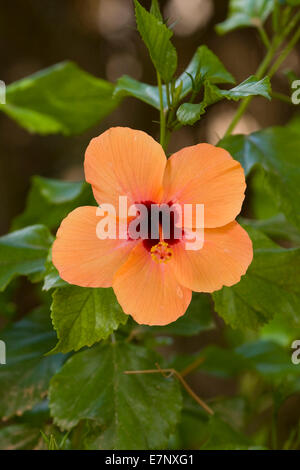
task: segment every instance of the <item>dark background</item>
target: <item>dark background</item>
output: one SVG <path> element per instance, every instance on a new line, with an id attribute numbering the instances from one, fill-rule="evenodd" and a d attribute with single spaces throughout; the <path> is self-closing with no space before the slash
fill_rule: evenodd
<path id="1" fill-rule="evenodd" d="M 56 63 L 67 59 L 72 60 L 94 75 L 114 81 L 122 74 L 127 73 L 135 78 L 155 84 L 155 75 L 145 47 L 140 39 L 135 25 L 132 0 L 0 0 L 0 79 L 8 84 Z M 1 206 L 0 233 L 6 233 L 10 226 L 12 218 L 23 210 L 31 176 L 37 174 L 45 176 L 73 180 L 83 179 L 82 163 L 85 149 L 91 137 L 114 125 L 128 126 L 145 130 L 156 137 L 158 133 L 158 112 L 144 104 L 133 99 L 126 99 L 114 113 L 83 135 L 69 138 L 58 136 L 43 137 L 29 134 L 4 115 L 0 115 L 0 172 Z M 179 57 L 179 73 L 183 70 L 199 45 L 206 44 L 216 53 L 239 82 L 254 73 L 265 52 L 257 33 L 254 29 L 245 29 L 220 37 L 214 32 L 214 25 L 226 18 L 228 0 L 169 0 L 160 2 L 169 24 L 176 22 L 174 28 L 174 41 Z M 232 117 L 236 104 L 227 102 L 214 106 L 203 120 L 192 127 L 187 127 L 174 134 L 169 147 L 171 152 L 181 147 L 203 141 L 214 143 L 222 136 Z M 245 133 L 274 124 L 284 124 L 296 108 L 275 100 L 271 102 L 257 97 L 236 130 Z M 281 71 L 273 81 L 273 88 L 277 91 L 290 92 L 286 78 Z M 299 70 L 299 57 L 294 51 L 283 67 Z M 148 8 L 151 2 L 143 0 L 142 4 Z"/>

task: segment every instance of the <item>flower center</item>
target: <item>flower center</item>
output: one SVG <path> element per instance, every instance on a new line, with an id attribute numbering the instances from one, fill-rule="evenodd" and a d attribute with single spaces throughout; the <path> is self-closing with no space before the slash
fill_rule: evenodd
<path id="1" fill-rule="evenodd" d="M 153 206 L 160 207 L 151 201 L 144 201 L 140 204 L 142 204 L 146 207 L 147 211 L 146 217 L 148 222 L 148 236 L 143 239 L 143 243 L 145 248 L 152 254 L 152 249 L 156 246 L 160 245 L 160 242 L 164 242 L 169 247 L 179 242 L 179 238 L 177 237 L 176 232 L 175 224 L 177 220 L 178 214 L 174 211 L 170 211 L 169 236 L 168 238 L 162 238 L 161 234 L 165 231 L 165 223 L 164 219 L 163 214 L 166 208 L 162 207 L 159 208 L 159 218 L 152 218 L 151 208 L 152 204 Z M 160 234 L 158 238 L 151 238 L 151 231 L 153 230 Z M 172 201 L 165 205 L 171 207 L 172 207 Z"/>
<path id="2" fill-rule="evenodd" d="M 164 263 L 168 262 L 172 258 L 173 254 L 172 250 L 169 245 L 169 244 L 163 241 L 160 241 L 160 242 L 153 246 L 152 247 L 150 251 L 152 259 L 155 261 L 159 263 Z"/>

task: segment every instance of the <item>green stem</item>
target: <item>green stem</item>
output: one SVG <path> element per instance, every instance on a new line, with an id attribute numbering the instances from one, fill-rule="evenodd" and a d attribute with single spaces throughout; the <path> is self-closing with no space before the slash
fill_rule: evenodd
<path id="1" fill-rule="evenodd" d="M 261 39 L 265 46 L 267 50 L 271 47 L 271 44 L 267 34 L 262 24 L 258 29 Z"/>
<path id="2" fill-rule="evenodd" d="M 165 147 L 165 140 L 166 124 L 163 99 L 163 94 L 162 83 L 161 78 L 159 72 L 157 72 L 157 79 L 159 92 L 160 102 L 160 143 L 164 149 Z"/>
<path id="3" fill-rule="evenodd" d="M 257 79 L 262 79 L 266 72 L 270 79 L 278 69 L 289 54 L 298 41 L 300 37 L 300 29 L 297 30 L 293 37 L 268 72 L 267 71 L 272 61 L 274 56 L 281 45 L 284 39 L 292 30 L 297 23 L 300 17 L 300 12 L 297 13 L 291 22 L 285 29 L 283 33 L 279 37 L 275 37 L 273 42 L 265 57 L 263 61 L 260 65 L 255 75 L 256 75 Z M 224 137 L 230 136 L 232 132 L 243 115 L 247 109 L 253 98 L 253 96 L 249 96 L 241 103 L 233 119 L 226 132 Z"/>
<path id="4" fill-rule="evenodd" d="M 233 119 L 226 132 L 224 137 L 228 137 L 232 132 L 243 115 L 251 102 L 253 97 L 249 96 L 243 100 L 238 109 Z M 273 58 L 275 52 L 274 47 L 275 49 L 274 43 L 267 53 L 264 59 L 257 70 L 256 74 L 255 74 L 258 80 L 262 78 L 265 73 Z"/>
<path id="5" fill-rule="evenodd" d="M 276 0 L 275 1 L 273 12 L 272 20 L 273 32 L 276 33 L 278 32 L 279 28 L 279 2 L 280 1 Z"/>
<path id="6" fill-rule="evenodd" d="M 282 18 L 281 23 L 279 20 L 279 25 L 285 27 L 289 19 L 291 11 L 292 11 L 292 7 L 290 6 L 286 6 L 282 13 Z"/>
<path id="7" fill-rule="evenodd" d="M 290 97 L 282 93 L 278 92 L 272 92 L 271 95 L 274 98 L 286 103 L 291 104 L 292 104 L 291 99 Z"/>
<path id="8" fill-rule="evenodd" d="M 300 19 L 300 11 L 298 11 L 287 25 L 283 24 L 285 27 L 282 34 L 279 36 L 279 40 L 280 42 L 278 47 L 280 46 L 283 41 L 292 31 L 297 24 Z"/>
<path id="9" fill-rule="evenodd" d="M 170 92 L 170 87 L 168 82 L 166 85 L 166 91 L 167 101 L 168 109 L 171 109 L 171 105 Z"/>
<path id="10" fill-rule="evenodd" d="M 272 77 L 276 72 L 296 45 L 300 38 L 300 28 L 299 28 L 294 35 L 283 51 L 273 65 L 268 73 L 269 77 L 272 78 Z"/>

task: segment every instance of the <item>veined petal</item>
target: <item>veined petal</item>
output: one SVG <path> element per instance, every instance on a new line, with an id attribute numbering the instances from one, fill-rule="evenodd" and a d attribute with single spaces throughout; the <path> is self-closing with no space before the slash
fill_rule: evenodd
<path id="1" fill-rule="evenodd" d="M 208 228 L 219 227 L 225 225 L 234 220 L 239 213 L 241 209 L 244 198 L 244 193 L 246 186 L 244 172 L 239 162 L 233 159 L 227 151 L 209 144 L 203 144 L 187 147 L 172 155 L 168 160 L 163 182 L 164 190 L 163 200 L 166 202 L 170 201 L 181 204 L 204 204 L 204 226 Z M 193 217 L 193 228 L 197 226 Z"/>
<path id="2" fill-rule="evenodd" d="M 120 304 L 126 314 L 130 314 L 137 323 L 151 325 L 164 325 L 172 322 L 184 314 L 191 300 L 191 290 L 186 288 L 179 284 L 174 275 L 172 267 L 170 262 L 160 264 L 152 260 L 150 253 L 144 247 L 141 241 L 131 253 L 127 261 L 120 267 L 115 276 L 113 283 L 113 288 Z"/>
<path id="3" fill-rule="evenodd" d="M 84 164 L 86 181 L 92 185 L 93 192 L 98 204 L 111 203 L 117 211 L 120 196 L 127 196 L 129 205 L 139 202 L 148 201 L 159 201 L 162 193 L 162 182 L 166 161 L 166 157 L 161 145 L 143 131 L 135 130 L 128 128 L 116 127 L 108 130 L 96 138 L 92 139 L 86 151 Z"/>
<path id="4" fill-rule="evenodd" d="M 252 260 L 253 256 L 252 242 L 246 231 L 235 221 L 223 227 L 212 229 L 204 229 L 204 243 L 202 249 L 195 251 L 185 249 L 185 244 L 181 242 L 173 246 L 174 258 L 174 271 L 177 278 L 180 283 L 194 291 L 203 292 L 211 292 L 218 290 L 224 286 L 232 286 L 240 281 L 241 276 L 245 274 Z"/>
<path id="5" fill-rule="evenodd" d="M 111 287 L 113 276 L 117 270 L 127 258 L 130 252 L 134 247 L 136 242 L 126 240 L 110 239 L 103 240 L 98 238 L 96 231 L 97 225 L 101 218 L 96 215 L 97 207 L 92 207 L 87 206 L 80 207 L 71 212 L 62 222 L 52 249 L 52 259 L 55 266 L 58 270 L 60 277 L 69 283 L 84 287 Z"/>

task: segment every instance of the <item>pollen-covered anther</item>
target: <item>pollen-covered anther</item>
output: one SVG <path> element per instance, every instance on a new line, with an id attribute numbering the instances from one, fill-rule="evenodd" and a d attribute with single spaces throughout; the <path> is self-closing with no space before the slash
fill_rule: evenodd
<path id="1" fill-rule="evenodd" d="M 153 260 L 159 263 L 165 263 L 169 261 L 172 258 L 173 254 L 172 250 L 169 245 L 169 244 L 163 241 L 160 241 L 160 242 L 152 247 L 150 253 L 151 251 L 151 256 Z"/>

